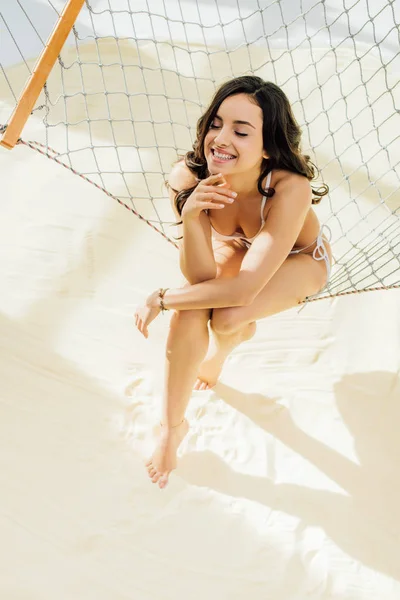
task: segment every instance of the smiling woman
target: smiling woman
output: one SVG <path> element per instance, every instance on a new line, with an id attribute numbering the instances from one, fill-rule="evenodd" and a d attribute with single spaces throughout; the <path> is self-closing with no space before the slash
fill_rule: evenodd
<path id="1" fill-rule="evenodd" d="M 236 170 L 232 173 L 238 181 L 239 172 L 245 174 L 247 179 L 254 179 L 254 169 L 256 169 L 256 182 L 260 171 L 260 158 L 268 158 L 263 149 L 262 126 L 263 119 L 260 107 L 249 100 L 246 94 L 238 94 L 225 99 L 219 109 L 219 113 L 214 116 L 205 139 L 205 153 L 209 153 L 209 169 L 217 168 L 222 165 Z M 249 121 L 235 118 L 237 114 L 246 115 L 254 124 Z"/>
<path id="2" fill-rule="evenodd" d="M 400 316 L 398 290 L 381 289 L 400 284 L 400 60 L 398 3 L 386 0 L 208 0 L 190 1 L 78 0 L 84 6 L 61 52 L 14 150 L 1 149 L 0 255 L 0 535 L 2 551 L 0 598 L 13 599 L 152 600 L 245 600 L 400 600 L 399 510 Z M 0 122 L 5 126 L 29 75 L 38 75 L 36 60 L 68 0 L 15 0 L 0 3 Z M 300 306 L 283 310 L 326 282 L 330 246 L 319 233 L 325 223 L 331 227 L 335 262 L 328 286 L 299 314 Z M 305 154 L 310 154 L 331 192 L 320 199 Z M 162 415 L 162 426 L 152 448 L 153 425 Z M 231 77 L 254 73 L 264 81 Z M 151 455 L 147 472 L 138 458 Z M 378 285 L 382 291 L 354 294 Z M 138 304 L 137 329 L 132 317 Z M 214 103 L 213 93 L 225 82 Z"/>
<path id="3" fill-rule="evenodd" d="M 244 76 L 228 81 L 217 90 L 208 108 L 197 124 L 197 137 L 192 150 L 176 164 L 169 178 L 170 200 L 182 230 L 180 241 L 180 266 L 187 283 L 181 289 L 159 290 L 150 295 L 145 306 L 138 308 L 135 317 L 137 327 L 147 338 L 149 325 L 162 310 L 174 309 L 167 345 L 167 362 L 162 424 L 157 448 L 147 464 L 149 476 L 163 488 L 167 483 L 169 474 L 176 465 L 176 452 L 188 429 L 185 413 L 192 389 L 207 389 L 215 385 L 227 356 L 237 345 L 253 336 L 256 329 L 256 321 L 290 308 L 323 289 L 329 278 L 332 259 L 331 249 L 311 205 L 320 201 L 327 192 L 327 185 L 314 190 L 310 183 L 316 174 L 308 156 L 302 154 L 300 144 L 301 133 L 293 115 L 288 99 L 279 87 L 256 76 Z M 209 320 L 212 332 L 210 340 L 208 328 Z"/>

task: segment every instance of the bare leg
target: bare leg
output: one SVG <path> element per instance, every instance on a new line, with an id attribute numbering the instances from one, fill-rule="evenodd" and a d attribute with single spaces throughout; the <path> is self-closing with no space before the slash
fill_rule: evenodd
<path id="1" fill-rule="evenodd" d="M 223 334 L 212 330 L 213 334 L 210 338 L 209 348 L 205 359 L 201 364 L 198 371 L 198 375 L 193 389 L 200 390 L 209 389 L 216 384 L 226 359 L 233 349 L 241 343 L 250 339 L 254 336 L 256 329 L 256 322 L 251 322 L 233 333 Z"/>
<path id="2" fill-rule="evenodd" d="M 210 309 L 174 312 L 172 316 L 166 351 L 165 381 L 162 414 L 162 426 L 159 431 L 159 440 L 156 448 L 152 456 L 146 464 L 150 478 L 162 488 L 167 484 L 170 471 L 176 468 L 176 454 L 179 446 L 188 431 L 188 424 L 184 417 L 199 367 L 206 354 L 209 342 L 208 324 Z"/>

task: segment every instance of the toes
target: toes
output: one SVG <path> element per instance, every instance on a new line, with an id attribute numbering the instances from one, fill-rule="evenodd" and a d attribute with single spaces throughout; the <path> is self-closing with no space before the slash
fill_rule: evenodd
<path id="1" fill-rule="evenodd" d="M 195 390 L 199 390 L 200 388 L 201 383 L 202 383 L 200 379 L 197 379 L 194 385 L 193 389 Z"/>
<path id="2" fill-rule="evenodd" d="M 213 383 L 210 383 L 199 378 L 198 378 L 195 383 L 193 387 L 194 390 L 200 391 L 212 389 L 217 384 Z"/>
<path id="3" fill-rule="evenodd" d="M 199 378 L 197 378 L 193 389 L 198 390 L 202 390 L 207 388 L 204 387 L 208 384 L 206 382 Z"/>
<path id="4" fill-rule="evenodd" d="M 159 486 L 162 490 L 168 483 L 168 478 L 170 471 L 163 473 L 157 470 L 157 469 L 153 464 L 151 458 L 146 464 L 148 474 L 152 482 L 155 483 L 159 482 Z"/>
<path id="5" fill-rule="evenodd" d="M 166 487 L 168 483 L 169 472 L 165 474 L 161 476 L 163 477 L 160 477 L 159 484 L 160 489 L 162 489 Z"/>
<path id="6" fill-rule="evenodd" d="M 146 466 L 148 474 L 150 478 L 153 478 L 157 471 L 156 467 L 154 466 L 151 460 L 147 463 L 147 465 Z"/>

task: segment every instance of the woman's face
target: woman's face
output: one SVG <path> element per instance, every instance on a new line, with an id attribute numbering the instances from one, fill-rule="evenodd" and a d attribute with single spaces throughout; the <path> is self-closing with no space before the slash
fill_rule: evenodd
<path id="1" fill-rule="evenodd" d="M 246 94 L 238 94 L 227 98 L 222 102 L 211 124 L 204 141 L 204 152 L 210 174 L 216 174 L 220 172 L 224 175 L 246 173 L 246 177 L 252 174 L 258 177 L 263 156 L 267 157 L 263 147 L 262 128 L 263 122 L 262 111 L 260 107 L 249 99 Z"/>

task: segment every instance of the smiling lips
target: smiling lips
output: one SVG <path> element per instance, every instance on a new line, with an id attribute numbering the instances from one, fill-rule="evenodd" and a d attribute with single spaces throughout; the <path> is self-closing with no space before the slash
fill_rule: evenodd
<path id="1" fill-rule="evenodd" d="M 216 159 L 217 162 L 226 162 L 235 158 L 237 158 L 235 156 L 228 154 L 220 152 L 214 149 L 211 149 L 212 154 L 214 159 Z"/>

